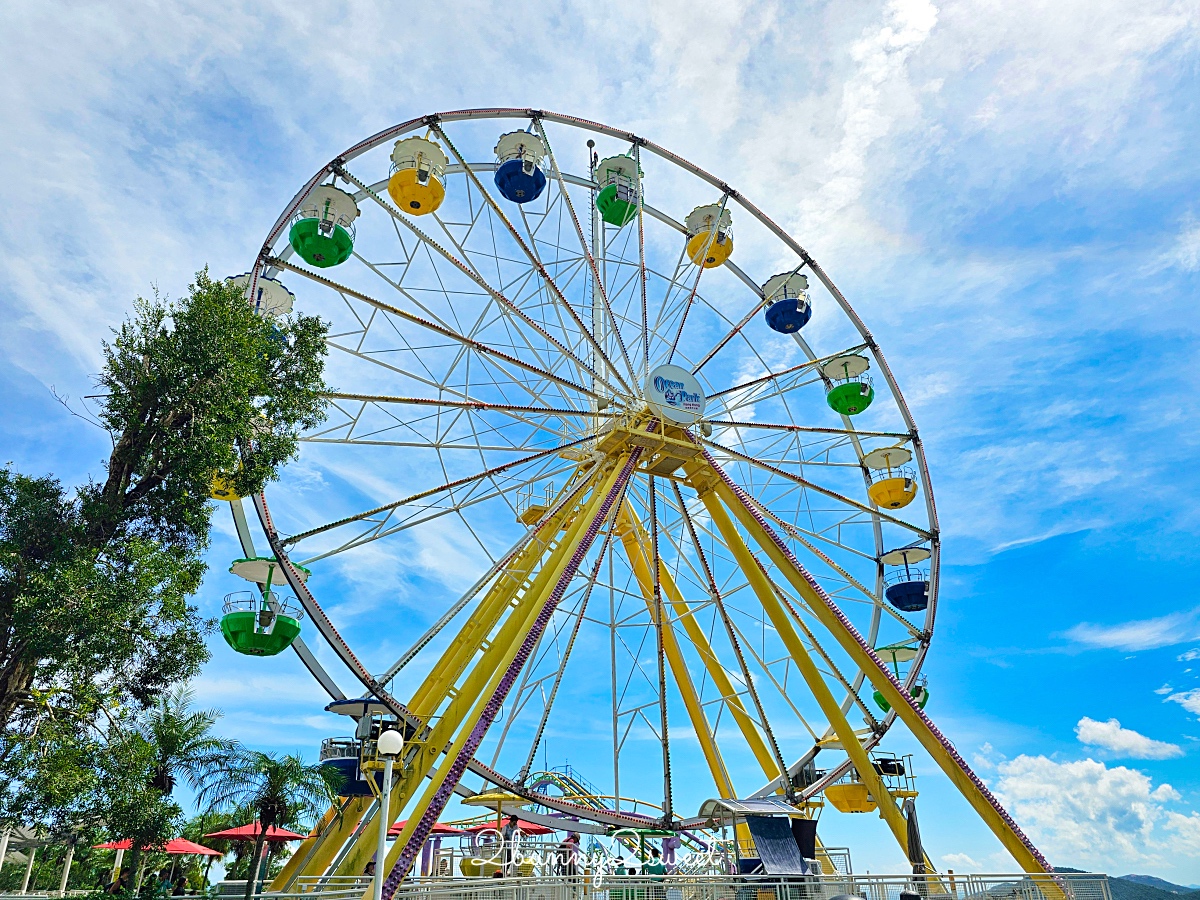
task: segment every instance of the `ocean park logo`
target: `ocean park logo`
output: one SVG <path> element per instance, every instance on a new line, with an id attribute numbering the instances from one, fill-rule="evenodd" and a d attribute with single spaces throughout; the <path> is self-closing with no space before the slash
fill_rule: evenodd
<path id="1" fill-rule="evenodd" d="M 660 392 L 668 405 L 696 414 L 702 409 L 702 395 L 698 392 L 688 392 L 683 382 L 670 380 L 660 375 L 654 379 L 655 391 Z"/>
<path id="2" fill-rule="evenodd" d="M 706 403 L 706 397 L 697 379 L 688 370 L 670 364 L 657 367 L 648 375 L 645 387 L 647 400 L 651 406 L 665 418 L 678 423 L 691 423 L 703 415 Z"/>

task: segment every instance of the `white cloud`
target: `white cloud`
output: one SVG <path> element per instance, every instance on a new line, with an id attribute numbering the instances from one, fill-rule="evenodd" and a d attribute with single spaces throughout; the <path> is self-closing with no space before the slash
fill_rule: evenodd
<path id="1" fill-rule="evenodd" d="M 1067 631 L 1066 635 L 1069 639 L 1093 648 L 1117 649 L 1130 651 L 1152 649 L 1187 642 L 1200 637 L 1200 608 L 1153 618 L 1126 622 L 1113 625 L 1101 625 L 1090 623 L 1080 623 Z"/>
<path id="2" fill-rule="evenodd" d="M 999 764 L 996 791 L 999 798 L 1051 859 L 1104 870 L 1134 865 L 1156 865 L 1169 858 L 1193 858 L 1200 854 L 1200 817 L 1194 810 L 1184 813 L 1167 808 L 1182 798 L 1170 784 L 1155 785 L 1147 774 L 1122 766 L 1110 768 L 1104 763 L 1093 760 L 1060 763 L 1043 756 L 1022 756 Z"/>
<path id="3" fill-rule="evenodd" d="M 1179 704 L 1189 711 L 1200 715 L 1200 687 L 1172 694 L 1167 697 L 1165 702 L 1174 702 Z"/>
<path id="4" fill-rule="evenodd" d="M 1200 659 L 1200 648 L 1193 648 L 1176 657 L 1178 661 L 1192 661 Z"/>
<path id="5" fill-rule="evenodd" d="M 908 80 L 907 64 L 910 57 L 929 37 L 938 19 L 938 8 L 926 0 L 892 0 L 885 10 L 882 23 L 868 30 L 849 50 L 856 69 L 842 87 L 841 107 L 837 115 L 841 130 L 840 138 L 824 161 L 823 183 L 821 189 L 802 203 L 804 231 L 810 233 L 827 232 L 847 211 L 858 207 L 868 181 L 868 157 L 872 146 L 886 137 L 899 119 L 914 120 L 918 107 Z"/>
<path id="6" fill-rule="evenodd" d="M 1174 690 L 1168 682 L 1162 686 L 1154 691 L 1155 694 L 1162 695 L 1170 694 Z"/>
<path id="7" fill-rule="evenodd" d="M 1178 745 L 1149 738 L 1132 729 L 1123 728 L 1116 718 L 1101 722 L 1084 716 L 1077 724 L 1075 732 L 1080 742 L 1087 745 L 1102 747 L 1124 757 L 1139 759 L 1166 759 L 1182 756 L 1184 752 Z"/>
<path id="8" fill-rule="evenodd" d="M 1178 237 L 1174 246 L 1165 257 L 1164 262 L 1173 265 L 1190 272 L 1200 270 L 1200 223 L 1189 223 Z"/>
<path id="9" fill-rule="evenodd" d="M 966 853 L 948 853 L 939 855 L 944 868 L 965 869 L 979 870 L 981 864 Z"/>

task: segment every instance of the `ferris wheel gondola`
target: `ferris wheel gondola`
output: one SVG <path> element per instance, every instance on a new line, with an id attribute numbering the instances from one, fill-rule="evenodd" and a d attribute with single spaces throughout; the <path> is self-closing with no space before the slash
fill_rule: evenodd
<path id="1" fill-rule="evenodd" d="M 706 773 L 708 797 L 780 794 L 811 815 L 827 788 L 845 779 L 863 783 L 900 841 L 905 823 L 870 755 L 896 720 L 902 718 L 1023 864 L 1036 870 L 1040 857 L 912 698 L 934 630 L 938 591 L 939 533 L 929 477 L 915 423 L 876 341 L 818 263 L 746 198 L 703 170 L 633 134 L 567 116 L 527 110 L 478 110 L 425 117 L 391 128 L 348 149 L 304 186 L 270 232 L 247 287 L 285 279 L 301 308 L 329 322 L 330 418 L 303 438 L 301 462 L 253 502 L 276 558 L 317 634 L 410 740 L 392 811 L 409 815 L 387 861 L 393 888 L 463 777 L 603 827 L 697 827 L 675 773 Z M 587 806 L 531 791 L 524 781 L 548 735 L 594 726 L 598 711 L 611 745 L 608 794 L 662 792 L 655 820 L 612 806 Z M 283 232 L 334 181 L 355 206 L 353 252 L 335 268 L 318 267 Z M 283 890 L 303 871 L 361 872 L 379 829 L 363 806 L 326 822 L 330 851 L 302 847 L 275 884 Z M 376 600 L 368 630 L 321 598 L 359 593 L 384 558 L 419 597 L 401 609 Z M 888 601 L 885 548 L 920 544 L 929 556 L 920 610 Z M 875 651 L 898 643 L 914 648 L 902 678 Z M 880 719 L 869 702 L 873 688 L 889 704 Z M 409 648 L 390 661 L 384 647 L 402 639 Z M 313 589 L 298 576 L 302 565 L 313 570 Z"/>

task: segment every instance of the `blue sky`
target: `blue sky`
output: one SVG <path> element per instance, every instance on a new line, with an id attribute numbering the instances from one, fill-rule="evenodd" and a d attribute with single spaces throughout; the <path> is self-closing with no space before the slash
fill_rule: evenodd
<path id="1" fill-rule="evenodd" d="M 945 538 L 945 584 L 929 670 L 935 717 L 1055 863 L 1200 882 L 1200 598 L 1197 594 L 1197 340 L 1200 267 L 1200 3 L 1114 2 L 781 4 L 728 2 L 708 10 L 673 1 L 598 5 L 463 3 L 423 12 L 418 30 L 398 7 L 366 2 L 307 7 L 290 4 L 8 4 L 1 43 L 5 215 L 0 221 L 1 386 L 6 420 L 0 454 L 28 473 L 51 471 L 72 484 L 99 470 L 105 439 L 54 399 L 88 394 L 102 336 L 151 285 L 177 295 L 202 264 L 221 274 L 245 271 L 280 209 L 323 162 L 369 133 L 426 111 L 499 105 L 549 108 L 635 130 L 729 180 L 806 245 L 836 281 L 883 345 L 925 439 Z M 225 710 L 228 732 L 258 746 L 314 753 L 320 737 L 339 730 L 320 709 L 321 696 L 290 655 L 249 668 L 217 641 L 197 692 Z M 934 860 L 956 869 L 1007 870 L 1012 864 L 928 762 L 922 763 L 922 821 Z M 896 871 L 903 862 L 878 820 L 831 816 L 821 826 L 829 843 L 853 842 L 857 867 Z M 213 615 L 229 586 L 230 528 L 222 516 L 200 607 Z M 588 751 L 550 744 L 550 763 Z"/>

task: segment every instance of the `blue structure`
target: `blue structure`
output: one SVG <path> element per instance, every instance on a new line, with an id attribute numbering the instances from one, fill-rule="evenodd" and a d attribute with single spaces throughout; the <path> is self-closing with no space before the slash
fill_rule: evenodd
<path id="1" fill-rule="evenodd" d="M 799 298 L 789 298 L 774 303 L 767 308 L 765 315 L 768 326 L 774 331 L 785 334 L 793 333 L 799 330 L 810 320 L 812 312 L 810 304 Z"/>
<path id="2" fill-rule="evenodd" d="M 768 304 L 765 315 L 768 326 L 774 331 L 785 334 L 790 334 L 798 331 L 811 319 L 812 307 L 807 293 L 808 281 L 805 275 L 795 272 L 775 274 L 762 285 L 763 294 Z"/>
<path id="3" fill-rule="evenodd" d="M 502 134 L 495 149 L 499 165 L 495 173 L 495 183 L 502 196 L 515 203 L 522 204 L 536 200 L 544 190 L 547 180 L 539 164 L 545 152 L 543 143 L 537 135 L 522 131 Z"/>
<path id="4" fill-rule="evenodd" d="M 369 783 L 362 774 L 359 767 L 358 742 L 348 739 L 334 738 L 323 741 L 321 753 L 321 765 L 334 769 L 343 779 L 338 791 L 339 796 L 345 797 L 358 796 L 371 796 L 373 792 Z M 329 753 L 350 753 L 354 755 L 325 755 Z"/>
<path id="5" fill-rule="evenodd" d="M 886 587 L 885 594 L 887 600 L 897 609 L 904 612 L 915 612 L 925 610 L 928 605 L 928 593 L 929 583 L 921 572 L 911 572 L 912 580 L 898 580 Z"/>

